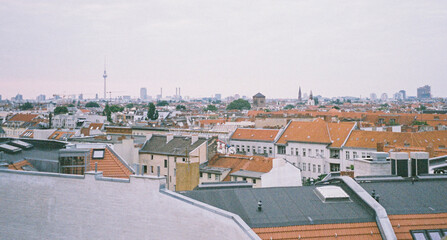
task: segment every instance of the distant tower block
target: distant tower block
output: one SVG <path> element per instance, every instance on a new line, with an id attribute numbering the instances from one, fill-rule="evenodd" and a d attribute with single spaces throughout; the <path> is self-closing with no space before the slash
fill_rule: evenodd
<path id="1" fill-rule="evenodd" d="M 301 87 L 299 87 L 298 97 L 298 101 L 301 102 L 302 100 L 302 98 Z"/>
<path id="2" fill-rule="evenodd" d="M 265 96 L 263 94 L 259 93 L 257 93 L 257 94 L 253 96 L 253 103 L 254 107 L 259 108 L 264 108 L 266 105 Z"/>
<path id="3" fill-rule="evenodd" d="M 104 59 L 104 72 L 103 76 L 104 80 L 104 99 L 106 99 L 106 81 L 107 77 L 106 68 L 106 59 Z"/>

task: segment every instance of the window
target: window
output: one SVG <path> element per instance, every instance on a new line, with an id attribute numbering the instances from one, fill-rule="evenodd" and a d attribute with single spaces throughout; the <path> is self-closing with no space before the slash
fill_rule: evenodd
<path id="1" fill-rule="evenodd" d="M 295 150 L 295 155 L 299 156 L 299 149 L 297 147 Z"/>
<path id="2" fill-rule="evenodd" d="M 321 165 L 318 165 L 318 173 L 321 173 Z"/>
<path id="3" fill-rule="evenodd" d="M 256 152 L 256 150 L 255 146 L 252 146 L 252 151 L 255 155 Z"/>
<path id="4" fill-rule="evenodd" d="M 259 146 L 258 145 L 257 152 L 259 153 L 263 153 L 261 151 L 261 147 Z"/>
<path id="5" fill-rule="evenodd" d="M 243 181 L 247 181 L 247 178 L 245 177 L 243 177 Z"/>
<path id="6" fill-rule="evenodd" d="M 267 152 L 267 147 L 263 147 L 263 153 L 266 154 Z"/>
<path id="7" fill-rule="evenodd" d="M 313 167 L 313 173 L 317 172 L 316 171 L 316 165 L 314 163 L 312 167 Z"/>
<path id="8" fill-rule="evenodd" d="M 354 159 L 358 158 L 358 155 L 356 151 L 353 151 L 353 157 Z"/>
<path id="9" fill-rule="evenodd" d="M 272 147 L 269 147 L 269 153 L 272 154 L 273 153 L 272 150 L 273 150 Z"/>
<path id="10" fill-rule="evenodd" d="M 303 156 L 306 156 L 306 149 L 304 148 L 302 149 L 303 153 Z"/>
<path id="11" fill-rule="evenodd" d="M 151 168 L 151 173 L 154 173 L 154 169 L 152 165 Z"/>
<path id="12" fill-rule="evenodd" d="M 340 157 L 340 150 L 338 149 L 331 149 L 330 152 L 330 158 L 337 159 L 341 158 Z"/>
<path id="13" fill-rule="evenodd" d="M 306 171 L 306 165 L 307 164 L 303 163 L 303 171 Z"/>
<path id="14" fill-rule="evenodd" d="M 240 152 L 240 146 L 238 145 L 236 145 L 236 151 L 239 152 Z"/>
<path id="15" fill-rule="evenodd" d="M 256 184 L 256 179 L 253 179 L 253 184 Z"/>
<path id="16" fill-rule="evenodd" d="M 207 175 L 209 180 L 210 178 L 211 180 L 211 173 L 209 173 Z"/>
<path id="17" fill-rule="evenodd" d="M 366 153 L 364 152 L 362 152 L 362 159 L 366 158 Z"/>
<path id="18" fill-rule="evenodd" d="M 164 163 L 164 168 L 167 168 L 167 160 L 165 158 Z"/>
<path id="19" fill-rule="evenodd" d="M 203 176 L 203 173 L 201 171 L 200 173 L 200 178 L 204 177 Z"/>
<path id="20" fill-rule="evenodd" d="M 174 177 L 176 177 L 176 168 L 174 168 Z"/>
<path id="21" fill-rule="evenodd" d="M 367 158 L 371 158 L 371 153 L 369 152 L 367 152 L 366 155 Z"/>
<path id="22" fill-rule="evenodd" d="M 220 175 L 216 174 L 215 175 L 215 179 L 216 181 L 220 181 Z"/>
<path id="23" fill-rule="evenodd" d="M 151 160 L 155 159 L 154 158 L 154 155 L 151 155 Z"/>
<path id="24" fill-rule="evenodd" d="M 285 146 L 278 146 L 278 154 L 285 154 L 286 150 Z"/>
<path id="25" fill-rule="evenodd" d="M 250 146 L 247 146 L 247 152 L 250 152 Z"/>
<path id="26" fill-rule="evenodd" d="M 333 172 L 339 172 L 340 170 L 340 164 L 332 164 L 331 162 L 330 167 L 330 171 Z"/>
<path id="27" fill-rule="evenodd" d="M 146 174 L 147 174 L 147 165 L 143 165 L 143 173 Z"/>
<path id="28" fill-rule="evenodd" d="M 320 151 L 320 154 L 323 158 L 324 156 L 324 150 L 322 148 Z"/>
<path id="29" fill-rule="evenodd" d="M 293 155 L 294 153 L 294 148 L 291 148 L 290 155 Z"/>
<path id="30" fill-rule="evenodd" d="M 92 159 L 103 159 L 104 157 L 104 151 L 106 150 L 102 149 L 95 149 L 93 150 Z"/>
<path id="31" fill-rule="evenodd" d="M 308 156 L 312 156 L 312 149 L 308 149 Z"/>
<path id="32" fill-rule="evenodd" d="M 439 240 L 443 239 L 443 237 L 447 236 L 447 229 L 432 229 L 430 230 L 411 230 L 410 232 L 414 240 Z"/>
<path id="33" fill-rule="evenodd" d="M 241 151 L 244 152 L 245 152 L 245 145 L 242 145 L 241 147 Z"/>
<path id="34" fill-rule="evenodd" d="M 308 171 L 311 171 L 311 165 L 312 164 L 308 163 Z"/>
<path id="35" fill-rule="evenodd" d="M 348 151 L 346 151 L 346 160 L 349 160 L 350 158 L 350 152 Z"/>

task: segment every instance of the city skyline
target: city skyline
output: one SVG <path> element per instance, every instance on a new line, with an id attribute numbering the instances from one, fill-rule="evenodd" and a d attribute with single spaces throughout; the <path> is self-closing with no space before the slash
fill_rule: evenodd
<path id="1" fill-rule="evenodd" d="M 32 2 L 5 1 L 0 9 L 3 20 L 0 24 L 0 34 L 3 46 L 0 52 L 0 77 L 2 84 L 0 91 L 3 99 L 9 99 L 19 93 L 26 98 L 35 98 L 42 93 L 48 96 L 55 94 L 82 94 L 87 98 L 103 95 L 103 72 L 104 56 L 107 56 L 107 91 L 112 91 L 112 96 L 123 95 L 139 96 L 140 87 L 146 87 L 148 96 L 156 96 L 162 87 L 166 95 L 174 96 L 176 87 L 182 87 L 182 95 L 194 97 L 208 97 L 218 93 L 227 96 L 237 94 L 251 96 L 261 91 L 268 98 L 296 98 L 300 85 L 304 94 L 312 91 L 317 95 L 332 97 L 344 96 L 367 97 L 372 93 L 381 94 L 386 93 L 390 96 L 402 89 L 406 90 L 408 96 L 416 96 L 416 89 L 424 85 L 431 85 L 433 97 L 447 97 L 447 75 L 443 66 L 447 57 L 445 45 L 447 34 L 443 27 L 447 25 L 447 3 L 431 1 L 426 2 L 412 1 L 401 2 L 377 1 L 338 2 L 326 1 L 322 2 L 304 1 L 297 2 L 245 1 L 230 1 L 223 3 L 195 1 L 187 4 L 174 1 L 139 1 L 130 3 L 93 1 L 88 3 L 47 1 L 43 3 Z"/>

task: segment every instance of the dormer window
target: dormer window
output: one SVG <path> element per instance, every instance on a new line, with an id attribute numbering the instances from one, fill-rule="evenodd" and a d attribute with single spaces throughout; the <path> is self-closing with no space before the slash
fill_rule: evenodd
<path id="1" fill-rule="evenodd" d="M 95 149 L 93 150 L 92 159 L 102 159 L 104 158 L 104 154 L 105 150 L 103 149 Z"/>

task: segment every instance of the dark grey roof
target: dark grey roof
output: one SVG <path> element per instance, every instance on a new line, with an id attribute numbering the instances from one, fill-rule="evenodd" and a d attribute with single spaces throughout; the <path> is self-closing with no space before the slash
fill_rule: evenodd
<path id="1" fill-rule="evenodd" d="M 439 213 L 443 213 L 447 212 L 447 205 L 446 201 L 447 197 L 447 179 L 434 179 L 426 180 L 419 179 L 412 184 L 411 180 L 403 181 L 393 181 L 371 182 L 359 183 L 366 191 L 371 193 L 373 189 L 380 197 L 379 202 L 386 210 L 389 215 L 398 214 L 418 214 Z"/>
<path id="2" fill-rule="evenodd" d="M 369 222 L 375 221 L 372 213 L 354 193 L 348 189 L 344 189 L 350 196 L 353 201 L 330 203 L 323 203 L 314 192 L 316 186 L 310 186 L 306 187 L 293 187 L 259 188 L 221 189 L 182 192 L 186 196 L 238 215 L 252 228 L 259 227 L 268 227 L 334 223 Z M 257 211 L 257 204 L 260 199 L 262 202 L 262 211 Z"/>
<path id="3" fill-rule="evenodd" d="M 26 139 L 20 138 L 21 141 L 29 143 L 33 145 L 33 147 L 29 149 L 22 148 L 21 152 L 16 153 L 12 153 L 2 152 L 4 153 L 0 156 L 9 163 L 17 162 L 26 159 L 35 159 L 54 160 L 58 160 L 59 153 L 59 149 L 64 149 L 66 144 L 61 142 L 49 140 L 44 140 Z M 10 142 L 18 139 L 14 138 L 0 138 L 0 144 Z"/>
<path id="4" fill-rule="evenodd" d="M 265 98 L 265 96 L 263 94 L 259 93 L 258 93 L 252 97 L 261 98 Z"/>
<path id="5" fill-rule="evenodd" d="M 192 144 L 191 137 L 179 136 L 174 136 L 173 139 L 167 142 L 167 136 L 161 135 L 153 135 L 149 140 L 148 139 L 141 149 L 139 153 L 145 153 L 160 154 L 169 155 L 186 156 L 186 152 L 190 152 L 198 147 L 203 144 L 207 140 L 204 138 L 198 138 L 198 140 Z"/>

